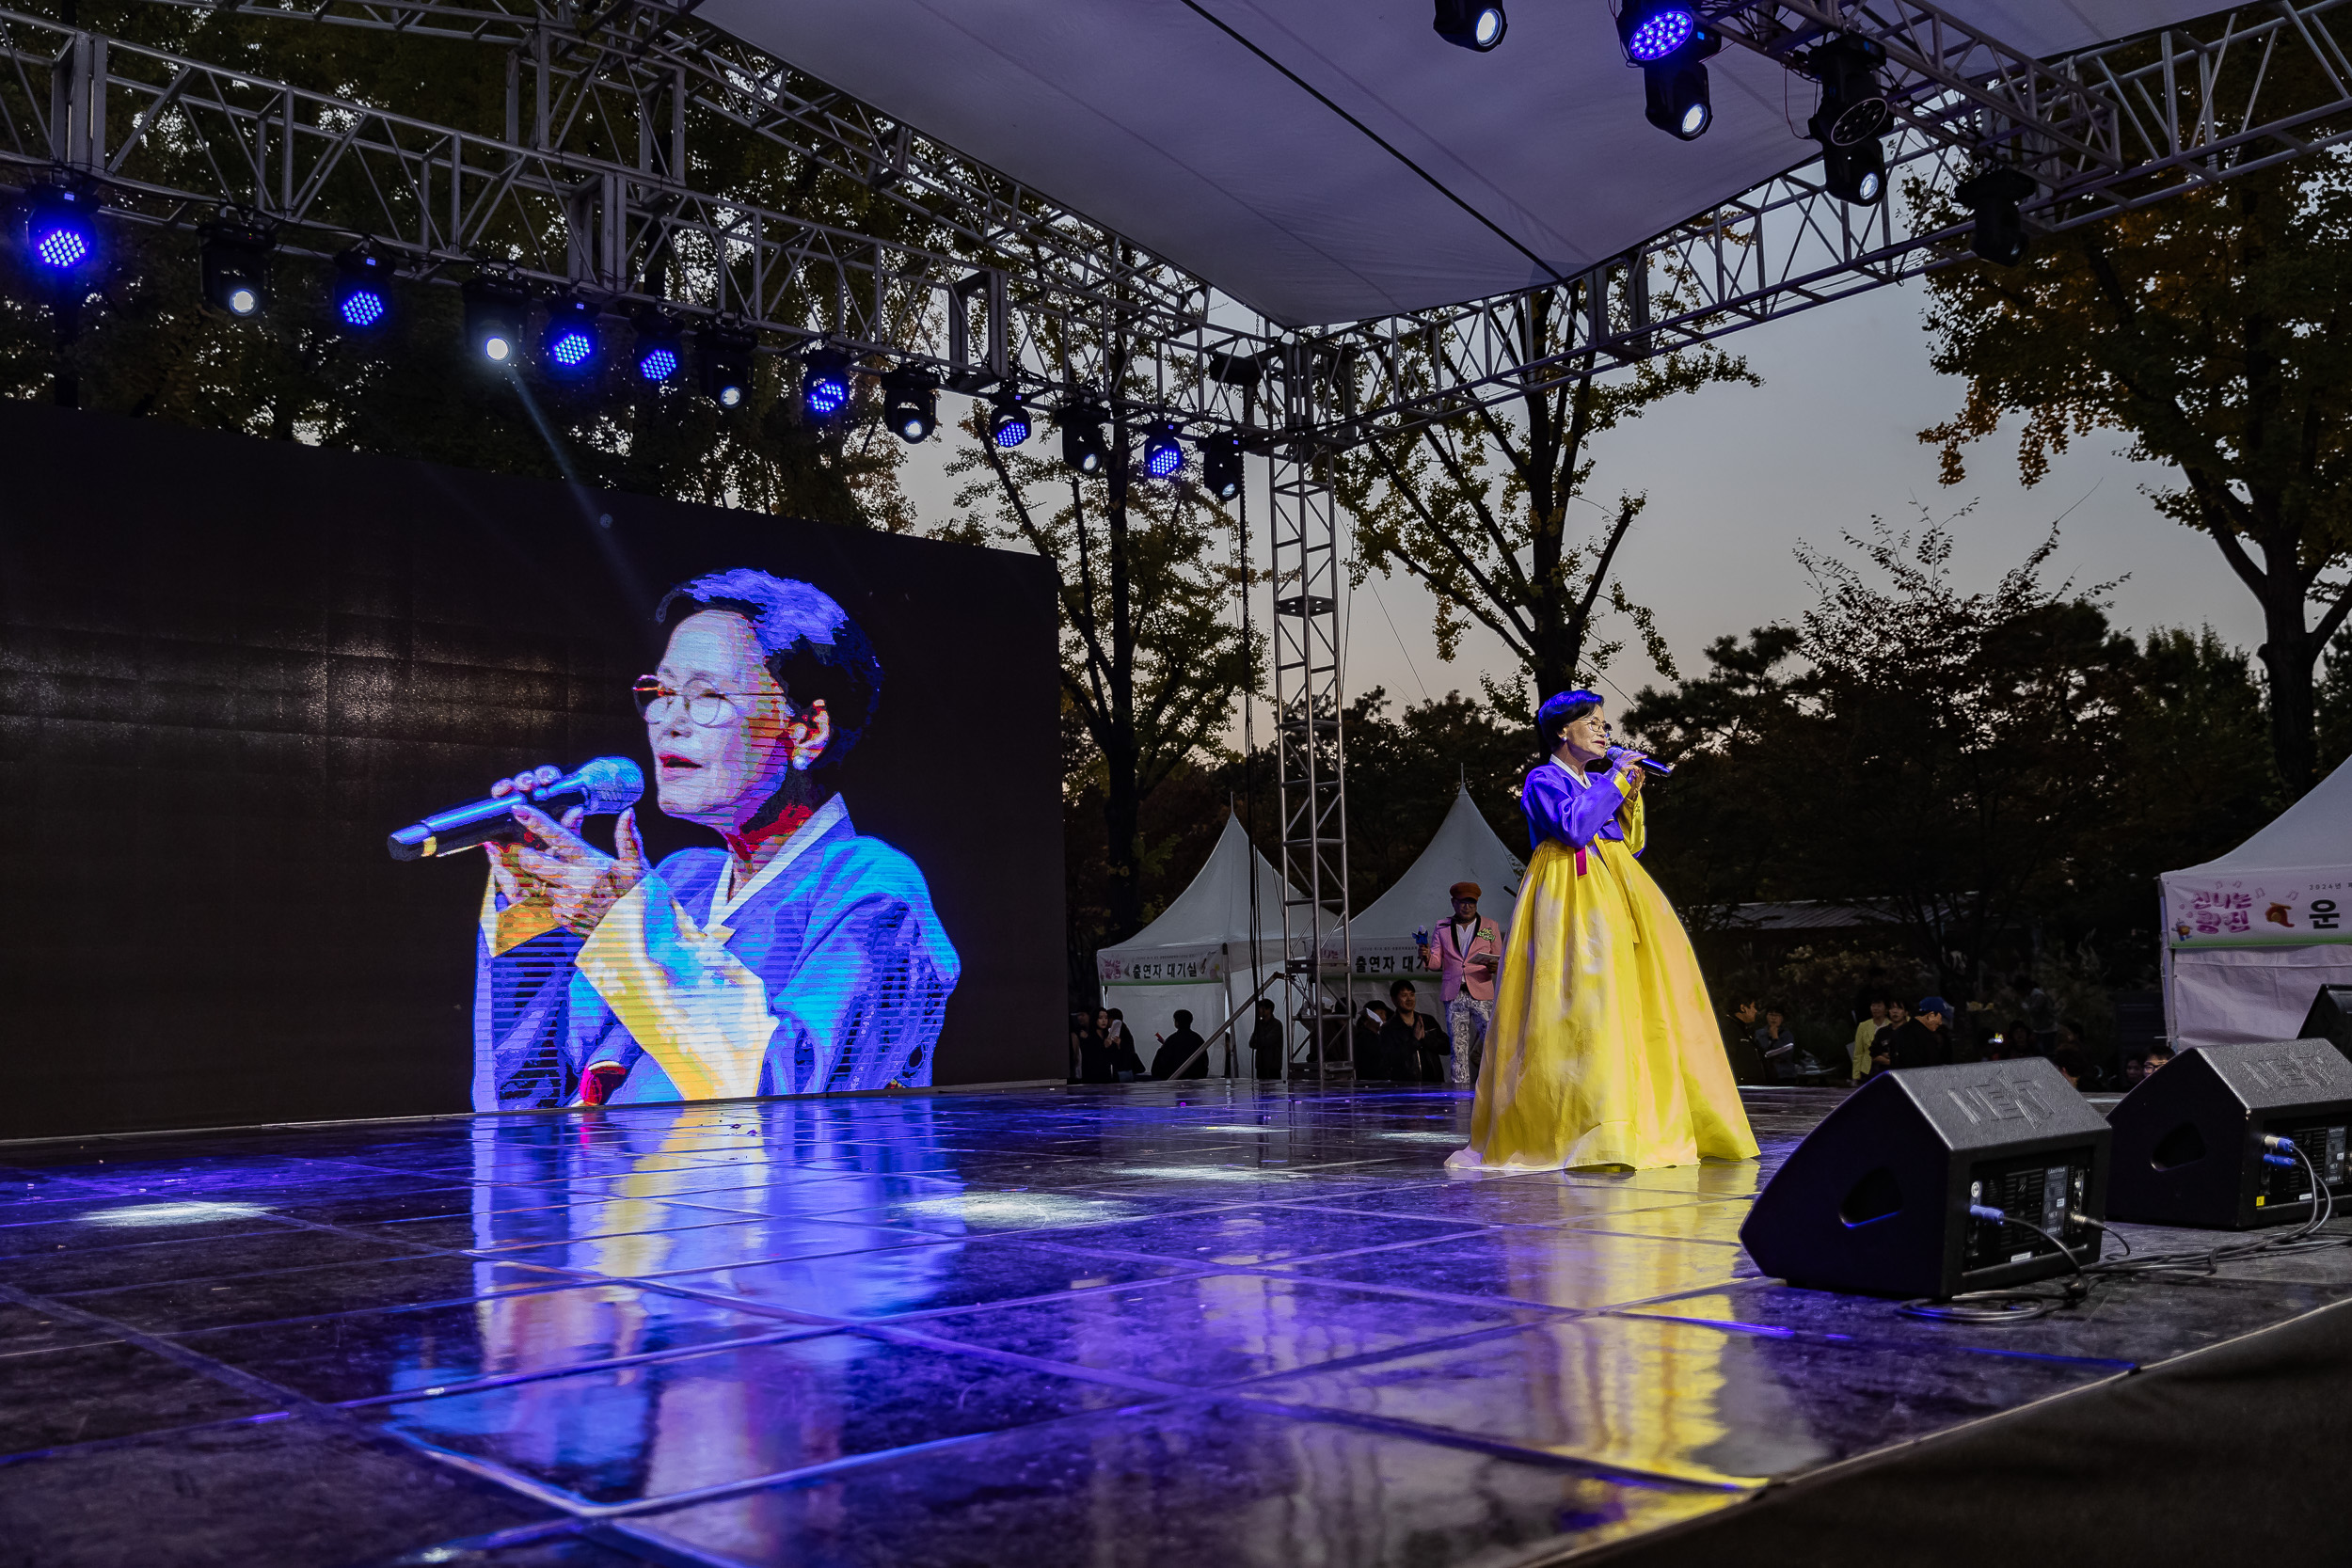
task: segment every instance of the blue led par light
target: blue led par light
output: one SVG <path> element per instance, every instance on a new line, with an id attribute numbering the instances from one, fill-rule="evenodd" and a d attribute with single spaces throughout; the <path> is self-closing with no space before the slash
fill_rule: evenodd
<path id="1" fill-rule="evenodd" d="M 1153 425 L 1147 436 L 1143 450 L 1143 465 L 1146 474 L 1154 479 L 1170 479 L 1182 472 L 1184 461 L 1183 448 L 1172 426 L 1163 422 Z"/>
<path id="2" fill-rule="evenodd" d="M 369 334 L 382 327 L 391 313 L 387 283 L 390 270 L 373 251 L 363 245 L 344 251 L 335 259 L 336 276 L 331 298 L 335 319 L 343 331 Z"/>
<path id="3" fill-rule="evenodd" d="M 92 220 L 97 202 L 90 195 L 68 185 L 45 182 L 34 185 L 27 193 L 24 236 L 27 256 L 37 276 L 62 282 L 83 272 L 96 257 L 98 248 Z"/>
<path id="4" fill-rule="evenodd" d="M 543 351 L 550 367 L 561 375 L 584 375 L 596 370 L 602 348 L 597 308 L 584 299 L 573 298 L 558 302 L 550 308 L 548 323 L 543 335 Z"/>
<path id="5" fill-rule="evenodd" d="M 1713 119 L 1708 72 L 1702 61 L 1721 51 L 1722 37 L 1703 23 L 1691 0 L 1626 0 L 1615 21 L 1628 65 L 1641 69 L 1645 75 L 1645 119 L 1681 140 L 1692 140 L 1705 133 Z"/>
<path id="6" fill-rule="evenodd" d="M 1645 66 L 1665 58 L 1687 44 L 1698 28 L 1695 13 L 1685 5 L 1670 4 L 1650 9 L 1624 32 L 1625 52 L 1635 64 Z"/>
<path id="7" fill-rule="evenodd" d="M 852 394 L 852 372 L 848 356 L 835 351 L 819 349 L 808 355 L 803 363 L 801 385 L 804 409 L 812 420 L 820 423 L 830 422 L 844 414 L 850 406 Z"/>
<path id="8" fill-rule="evenodd" d="M 1019 393 L 1009 391 L 999 395 L 992 404 L 989 427 L 992 441 L 1000 449 L 1013 449 L 1026 442 L 1033 431 L 1031 416 Z"/>
<path id="9" fill-rule="evenodd" d="M 639 311 L 634 320 L 634 364 L 637 376 L 642 384 L 657 387 L 668 385 L 677 377 L 684 365 L 683 335 L 675 319 L 657 308 L 647 307 Z"/>

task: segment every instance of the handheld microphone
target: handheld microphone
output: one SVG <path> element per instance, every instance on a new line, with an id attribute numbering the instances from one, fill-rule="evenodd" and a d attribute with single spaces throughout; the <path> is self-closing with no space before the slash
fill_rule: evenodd
<path id="1" fill-rule="evenodd" d="M 512 816 L 512 807 L 522 801 L 557 817 L 575 805 L 584 806 L 589 815 L 613 815 L 636 803 L 644 794 L 644 779 L 639 765 L 628 757 L 609 756 L 593 759 L 569 775 L 529 791 L 489 798 L 449 810 L 392 832 L 387 842 L 392 859 L 406 861 L 450 854 L 492 840 L 519 836 L 521 830 Z"/>
<path id="2" fill-rule="evenodd" d="M 1606 757 L 1613 768 L 1629 760 L 1653 775 L 1667 776 L 1674 772 L 1674 767 L 1652 756 L 1621 746 L 1612 745 L 1607 748 Z"/>

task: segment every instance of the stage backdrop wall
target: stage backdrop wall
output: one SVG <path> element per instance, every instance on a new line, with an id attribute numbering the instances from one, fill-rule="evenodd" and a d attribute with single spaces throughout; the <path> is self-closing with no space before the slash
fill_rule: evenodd
<path id="1" fill-rule="evenodd" d="M 8 1064 L 0 1136 L 460 1111 L 470 1104 L 486 863 L 480 852 L 396 863 L 385 835 L 529 767 L 618 753 L 654 769 L 630 685 L 660 661 L 669 630 L 652 613 L 673 583 L 743 566 L 815 584 L 870 637 L 884 675 L 870 726 L 843 761 L 840 791 L 855 828 L 911 858 L 959 969 L 930 1058 L 913 1078 L 946 1085 L 1062 1077 L 1065 990 L 1055 635 L 1049 567 L 1037 558 L 9 403 L 0 414 L 0 1045 Z M 660 814 L 651 783 L 640 810 L 650 860 L 717 838 Z M 587 834 L 609 847 L 612 818 L 596 817 Z"/>

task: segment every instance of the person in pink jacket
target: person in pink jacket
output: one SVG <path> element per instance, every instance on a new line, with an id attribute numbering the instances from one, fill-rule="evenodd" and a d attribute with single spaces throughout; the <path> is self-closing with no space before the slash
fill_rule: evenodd
<path id="1" fill-rule="evenodd" d="M 1476 1082 L 1485 1036 L 1491 1022 L 1498 973 L 1502 952 L 1502 936 L 1495 922 L 1480 917 L 1477 905 L 1483 890 L 1476 882 L 1465 881 L 1452 885 L 1453 917 L 1431 931 L 1417 933 L 1422 966 L 1440 975 L 1439 995 L 1453 1046 L 1449 1066 L 1453 1083 L 1465 1086 Z"/>

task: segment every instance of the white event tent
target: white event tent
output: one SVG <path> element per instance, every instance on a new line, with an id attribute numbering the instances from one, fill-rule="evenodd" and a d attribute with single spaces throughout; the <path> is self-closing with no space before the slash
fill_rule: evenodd
<path id="1" fill-rule="evenodd" d="M 2165 935 L 2165 997 L 2169 1033 L 2178 1047 L 2279 1040 L 2296 1037 L 2320 986 L 2352 982 L 2352 761 L 2348 761 L 2238 848 L 2213 861 L 2165 874 L 2161 878 Z"/>
<path id="2" fill-rule="evenodd" d="M 1461 788 L 1431 842 L 1393 885 L 1348 923 L 1356 974 L 1386 982 L 1396 977 L 1425 974 L 1419 962 L 1413 932 L 1434 927 L 1451 912 L 1450 888 L 1458 881 L 1473 881 L 1481 886 L 1480 912 L 1507 933 L 1525 868 L 1486 822 L 1465 787 Z M 1434 994 L 1424 1005 L 1435 1011 Z"/>
<path id="3" fill-rule="evenodd" d="M 1097 970 L 1105 1006 L 1120 1008 L 1145 1067 L 1151 1067 L 1159 1036 L 1174 1033 L 1176 1009 L 1191 1011 L 1193 1027 L 1205 1037 L 1248 1001 L 1264 974 L 1279 974 L 1283 959 L 1284 882 L 1266 860 L 1253 848 L 1236 818 L 1230 816 L 1204 866 L 1159 917 L 1125 942 L 1097 950 Z M 1253 970 L 1251 881 L 1256 884 L 1256 966 Z M 1211 1071 L 1221 1069 L 1225 1047 L 1221 1041 L 1210 1054 Z M 1238 1029 L 1246 1045 L 1248 1025 Z"/>

